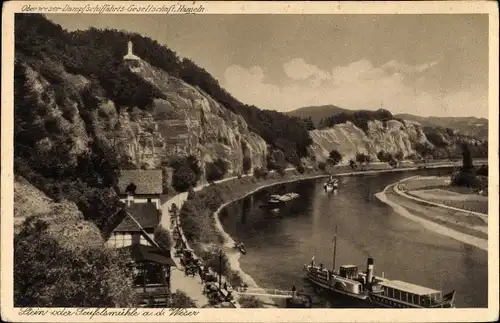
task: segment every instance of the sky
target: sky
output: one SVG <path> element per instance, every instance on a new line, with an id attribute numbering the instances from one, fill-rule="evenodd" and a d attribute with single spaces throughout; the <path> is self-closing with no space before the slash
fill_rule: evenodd
<path id="1" fill-rule="evenodd" d="M 375 110 L 381 107 L 395 113 L 408 113 L 425 116 L 467 116 L 488 117 L 488 16 L 467 14 L 385 15 L 208 15 L 90 15 L 54 14 L 46 16 L 68 30 L 94 28 L 111 28 L 139 33 L 153 39 L 175 51 L 179 56 L 189 58 L 212 74 L 227 91 L 244 103 L 284 112 L 307 106 L 332 104 L 343 108 Z"/>

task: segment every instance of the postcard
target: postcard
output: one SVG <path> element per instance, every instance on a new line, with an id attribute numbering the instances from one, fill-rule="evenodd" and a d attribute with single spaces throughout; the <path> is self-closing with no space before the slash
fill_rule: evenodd
<path id="1" fill-rule="evenodd" d="M 496 3 L 485 1 L 346 2 L 198 1 L 154 2 L 138 1 L 13 1 L 5 3 L 2 23 L 1 320 L 20 322 L 446 322 L 496 321 L 498 317 L 498 95 L 498 9 Z"/>

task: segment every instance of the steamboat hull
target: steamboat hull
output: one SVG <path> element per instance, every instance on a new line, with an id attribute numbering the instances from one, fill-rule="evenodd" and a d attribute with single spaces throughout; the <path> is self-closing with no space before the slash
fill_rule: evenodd
<path id="1" fill-rule="evenodd" d="M 437 305 L 435 306 L 420 306 L 416 304 L 406 302 L 390 298 L 379 295 L 370 295 L 370 302 L 374 305 L 378 307 L 387 308 L 454 308 L 453 304 L 445 304 L 442 306 Z"/>
<path id="2" fill-rule="evenodd" d="M 357 307 L 362 306 L 364 307 L 370 304 L 369 296 L 365 294 L 356 294 L 350 293 L 346 291 L 335 288 L 326 282 L 319 280 L 314 277 L 307 275 L 308 280 L 314 287 L 319 289 L 327 293 L 334 298 L 335 301 L 347 305 L 352 305 Z"/>

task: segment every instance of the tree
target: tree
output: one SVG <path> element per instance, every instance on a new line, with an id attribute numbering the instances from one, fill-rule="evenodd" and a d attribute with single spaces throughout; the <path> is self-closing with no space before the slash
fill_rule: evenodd
<path id="1" fill-rule="evenodd" d="M 268 174 L 269 173 L 260 167 L 258 167 L 254 169 L 254 177 L 257 178 L 255 179 L 266 178 Z"/>
<path id="2" fill-rule="evenodd" d="M 297 166 L 297 170 L 300 174 L 304 174 L 305 172 L 305 167 L 301 164 Z"/>
<path id="3" fill-rule="evenodd" d="M 353 169 L 354 169 L 358 166 L 357 165 L 355 161 L 351 159 L 350 161 L 349 159 L 349 166 Z"/>
<path id="4" fill-rule="evenodd" d="M 206 163 L 206 166 L 205 175 L 208 182 L 212 182 L 214 181 L 221 180 L 224 176 L 227 171 L 227 167 L 225 163 L 221 158 L 218 159 L 212 163 Z"/>
<path id="5" fill-rule="evenodd" d="M 308 117 L 304 119 L 305 124 L 306 124 L 308 132 L 309 131 L 314 130 L 315 128 L 314 122 L 313 122 L 311 117 Z"/>
<path id="6" fill-rule="evenodd" d="M 101 234 L 95 225 L 85 220 L 75 207 L 68 203 L 57 204 L 48 214 L 28 218 L 23 224 L 20 231 L 14 238 L 14 306 L 19 307 L 131 307 L 137 306 L 133 284 L 133 274 L 128 266 L 132 261 L 129 254 L 105 247 Z"/>
<path id="7" fill-rule="evenodd" d="M 252 167 L 252 162 L 250 157 L 248 156 L 244 156 L 243 159 L 243 166 L 242 164 L 243 172 L 246 174 L 248 174 L 250 171 Z"/>
<path id="8" fill-rule="evenodd" d="M 171 245 L 171 240 L 170 233 L 162 227 L 161 226 L 157 226 L 154 231 L 154 240 L 162 249 L 166 251 L 170 251 Z"/>
<path id="9" fill-rule="evenodd" d="M 199 181 L 201 177 L 202 173 L 202 171 L 199 165 L 199 162 L 195 156 L 191 155 L 186 158 L 187 165 L 191 168 L 191 169 L 195 175 L 195 183 Z"/>
<path id="10" fill-rule="evenodd" d="M 465 143 L 463 143 L 462 146 L 462 171 L 466 171 L 464 172 L 471 171 L 473 168 L 473 162 L 472 158 L 468 145 Z"/>
<path id="11" fill-rule="evenodd" d="M 195 185 L 196 185 L 196 176 L 193 170 L 187 165 L 182 165 L 174 170 L 172 177 L 172 185 L 176 191 L 180 192 L 184 192 Z"/>
<path id="12" fill-rule="evenodd" d="M 395 158 L 388 152 L 384 152 L 386 151 L 382 150 L 377 153 L 377 158 L 382 162 L 390 162 Z"/>
<path id="13" fill-rule="evenodd" d="M 162 193 L 164 194 L 168 194 L 170 184 L 169 186 L 169 184 L 168 171 L 166 167 L 162 167 Z"/>
<path id="14" fill-rule="evenodd" d="M 394 158 L 395 156 L 395 158 L 398 162 L 402 160 L 403 160 L 404 156 L 404 153 L 402 151 L 398 151 L 395 155 Z"/>
<path id="15" fill-rule="evenodd" d="M 342 160 L 342 155 L 336 150 L 332 150 L 329 154 L 328 162 L 333 165 L 335 166 L 336 165 Z"/>
<path id="16" fill-rule="evenodd" d="M 318 164 L 318 168 L 323 171 L 326 169 L 326 163 L 322 162 L 321 162 L 319 163 Z"/>
<path id="17" fill-rule="evenodd" d="M 356 156 L 356 161 L 361 164 L 367 164 L 371 162 L 371 156 L 367 155 L 363 153 L 357 153 Z"/>

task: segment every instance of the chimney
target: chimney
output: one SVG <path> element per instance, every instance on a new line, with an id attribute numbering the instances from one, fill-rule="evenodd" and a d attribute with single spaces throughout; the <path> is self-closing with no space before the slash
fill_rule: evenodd
<path id="1" fill-rule="evenodd" d="M 374 263 L 374 262 L 373 258 L 369 257 L 367 263 L 367 271 L 366 275 L 367 279 L 367 284 L 371 284 L 373 279 Z"/>

